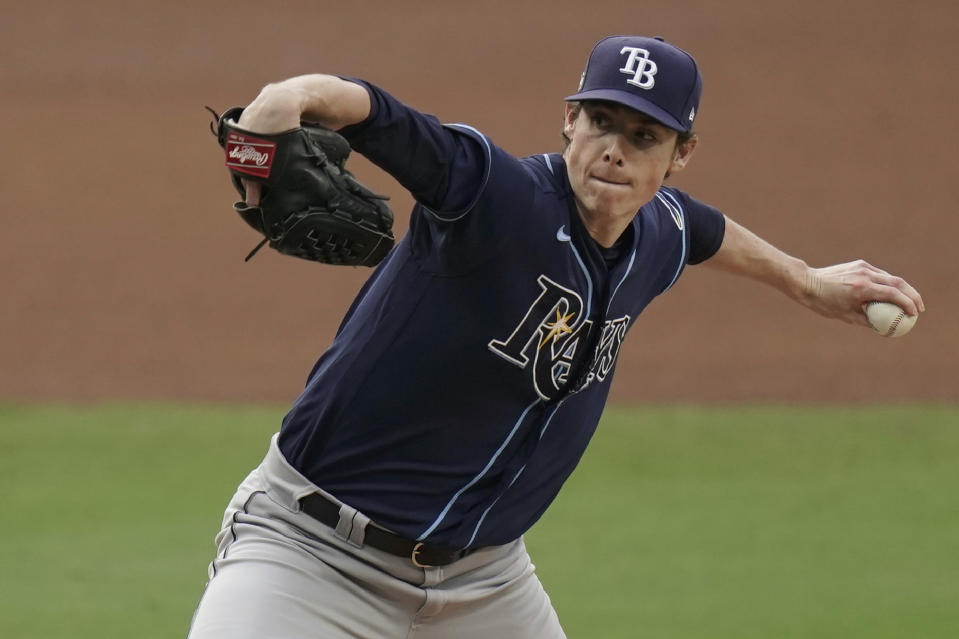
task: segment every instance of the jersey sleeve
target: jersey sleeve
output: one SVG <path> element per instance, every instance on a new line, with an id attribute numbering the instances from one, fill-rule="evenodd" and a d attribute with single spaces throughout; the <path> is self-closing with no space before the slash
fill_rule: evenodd
<path id="1" fill-rule="evenodd" d="M 684 206 L 689 235 L 689 249 L 687 255 L 686 263 L 692 265 L 700 263 L 713 256 L 721 246 L 725 232 L 725 217 L 718 209 L 699 201 L 683 192 L 676 190 L 677 195 L 681 199 Z"/>
<path id="2" fill-rule="evenodd" d="M 480 194 L 488 176 L 489 168 L 489 148 L 484 136 L 468 127 L 441 124 L 435 116 L 422 113 L 404 104 L 385 91 L 363 80 L 343 78 L 366 88 L 370 96 L 371 112 L 364 122 L 346 127 L 340 131 L 355 150 L 396 179 L 421 204 L 442 219 L 454 219 L 470 209 Z"/>

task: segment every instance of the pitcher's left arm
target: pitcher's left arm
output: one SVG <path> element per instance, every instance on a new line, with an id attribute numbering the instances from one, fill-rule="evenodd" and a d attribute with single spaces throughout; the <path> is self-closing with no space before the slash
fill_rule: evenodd
<path id="1" fill-rule="evenodd" d="M 869 326 L 863 310 L 866 304 L 873 301 L 892 302 L 913 316 L 926 310 L 920 294 L 903 278 L 893 275 L 862 260 L 858 260 L 820 268 L 812 268 L 803 260 L 786 254 L 727 216 L 725 234 L 719 250 L 702 264 L 727 272 L 744 276 L 771 285 L 808 308 L 824 316 L 863 326 Z"/>

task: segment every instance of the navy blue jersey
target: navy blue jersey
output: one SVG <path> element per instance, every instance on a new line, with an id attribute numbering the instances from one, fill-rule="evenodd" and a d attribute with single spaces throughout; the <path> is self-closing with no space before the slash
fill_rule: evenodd
<path id="1" fill-rule="evenodd" d="M 457 548 L 500 544 L 516 539 L 540 517 L 581 458 L 603 411 L 622 340 L 649 301 L 671 287 L 691 260 L 691 246 L 700 261 L 715 251 L 722 238 L 722 214 L 673 188 L 664 187 L 639 211 L 624 236 L 619 258 L 611 266 L 581 223 L 559 153 L 516 159 L 474 129 L 461 125 L 444 126 L 368 85 L 374 108 L 368 121 L 344 131 L 354 148 L 388 171 L 416 197 L 409 230 L 360 291 L 329 349 L 320 357 L 303 392 L 284 419 L 279 445 L 287 460 L 311 481 L 385 526 L 405 536 Z"/>

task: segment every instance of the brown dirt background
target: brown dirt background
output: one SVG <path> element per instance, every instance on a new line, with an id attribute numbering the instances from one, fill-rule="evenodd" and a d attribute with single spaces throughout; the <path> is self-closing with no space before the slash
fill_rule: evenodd
<path id="1" fill-rule="evenodd" d="M 246 104 L 266 82 L 306 72 L 321 71 L 366 77 L 418 108 L 479 127 L 516 155 L 558 149 L 563 97 L 575 89 L 587 53 L 598 38 L 613 33 L 660 34 L 695 53 L 705 77 L 697 157 L 673 183 L 712 203 L 785 250 L 819 266 L 861 257 L 907 278 L 922 292 L 929 309 L 910 336 L 891 340 L 805 312 L 772 289 L 692 267 L 672 292 L 649 308 L 625 344 L 612 397 L 619 402 L 831 401 L 959 401 L 959 302 L 954 284 L 959 191 L 955 160 L 959 5 L 950 1 L 650 2 L 250 2 L 38 1 L 5 5 L 0 31 L 2 246 L 0 250 L 0 398 L 14 400 L 180 399 L 225 402 L 289 401 L 296 396 L 316 356 L 324 349 L 367 270 L 321 267 L 264 251 L 248 265 L 242 259 L 257 240 L 232 211 L 233 194 L 202 108 Z M 403 231 L 411 201 L 390 178 L 357 157 L 350 165 L 362 180 L 391 195 Z"/>

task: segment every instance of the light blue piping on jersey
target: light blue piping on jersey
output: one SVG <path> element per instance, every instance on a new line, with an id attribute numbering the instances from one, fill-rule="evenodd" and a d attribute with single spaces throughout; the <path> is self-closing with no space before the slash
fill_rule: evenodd
<path id="1" fill-rule="evenodd" d="M 525 465 L 519 469 L 503 492 L 485 509 L 476 526 L 470 538 L 464 547 L 467 547 L 473 543 L 480 528 L 487 515 L 492 508 L 499 500 L 502 496 L 515 482 L 525 469 Z"/>
<path id="2" fill-rule="evenodd" d="M 549 155 L 544 153 L 542 155 L 545 161 L 547 167 L 551 174 L 555 175 L 549 158 Z"/>
<path id="3" fill-rule="evenodd" d="M 612 293 L 610 296 L 606 311 L 608 316 L 610 310 L 613 299 L 615 295 L 618 290 L 630 273 L 632 267 L 635 260 L 636 253 L 636 249 L 633 249 L 626 271 L 623 276 L 619 282 L 614 288 Z"/>
<path id="4" fill-rule="evenodd" d="M 593 288 L 592 279 L 588 270 L 578 251 L 572 242 L 567 243 L 573 252 L 579 265 L 585 276 L 587 284 L 587 297 L 585 318 L 589 318 L 591 314 L 591 304 Z"/>
<path id="5" fill-rule="evenodd" d="M 416 541 L 421 541 L 434 531 L 446 516 L 453 505 L 464 492 L 474 485 L 485 475 L 508 444 L 531 409 L 542 401 L 538 398 L 525 409 L 500 447 L 493 455 L 485 467 L 469 482 L 456 492 L 432 524 L 418 537 Z M 591 314 L 593 283 L 588 270 L 578 251 L 571 241 L 568 244 L 586 278 L 587 286 L 586 312 L 584 317 L 588 318 Z M 471 538 L 475 538 L 476 533 L 486 514 L 499 499 L 498 497 L 484 512 Z M 552 418 L 559 406 L 557 405 L 546 424 L 547 425 Z M 517 472 L 510 484 L 516 480 L 521 473 Z M 545 425 L 540 436 L 545 432 Z"/>
<path id="6" fill-rule="evenodd" d="M 473 127 L 465 124 L 456 123 L 445 125 L 445 126 L 469 130 L 475 134 L 483 143 L 486 148 L 486 168 L 484 172 L 483 182 L 478 190 L 474 199 L 460 214 L 454 217 L 446 217 L 435 211 L 424 206 L 423 208 L 439 220 L 446 222 L 454 222 L 460 220 L 468 214 L 476 204 L 479 199 L 486 188 L 491 170 L 492 160 L 492 150 L 490 145 L 485 136 L 479 131 Z"/>
<path id="7" fill-rule="evenodd" d="M 552 419 L 560 407 L 566 401 L 563 398 L 556 406 L 546 421 L 541 429 L 539 439 L 542 439 L 545 433 L 549 426 Z"/>
<path id="8" fill-rule="evenodd" d="M 517 472 L 511 480 L 504 491 L 485 509 L 478 522 L 469 540 L 466 545 L 466 547 L 473 543 L 487 515 L 505 493 L 516 481 L 526 468 L 525 463 Z M 587 309 L 586 318 L 590 315 L 591 308 L 592 286 L 592 281 L 586 268 L 584 263 L 574 245 L 569 243 L 570 248 L 572 249 L 577 260 L 586 277 L 588 285 L 587 292 Z M 636 249 L 633 249 L 626 271 L 623 276 L 614 288 L 609 300 L 607 308 L 607 314 L 617 292 L 628 276 L 634 263 L 636 255 Z M 553 418 L 558 410 L 565 400 L 563 400 L 558 403 L 549 416 L 541 429 L 539 439 L 543 438 Z M 543 156 L 549 167 L 549 157 L 544 153 Z M 673 281 L 680 275 L 677 273 Z M 523 413 L 525 415 L 531 406 Z M 685 240 L 684 242 L 684 256 L 685 254 Z M 483 470 L 484 474 L 488 468 Z M 685 229 L 685 219 L 683 225 Z"/>
<path id="9" fill-rule="evenodd" d="M 481 526 L 489 512 L 501 498 L 505 492 L 509 490 L 526 468 L 525 463 L 516 473 L 504 491 L 485 509 L 476 526 L 469 540 L 466 545 L 467 548 L 475 539 Z M 540 432 L 539 439 L 542 439 L 554 415 L 565 400 L 561 400 L 553 410 Z"/>
<path id="10" fill-rule="evenodd" d="M 676 213 L 682 222 L 682 252 L 680 261 L 676 271 L 669 285 L 663 289 L 663 292 L 667 291 L 674 285 L 681 273 L 685 264 L 686 256 L 686 233 L 687 225 L 682 207 L 676 199 L 670 193 L 663 191 L 657 191 L 656 196 L 667 208 Z M 669 202 L 663 197 L 664 195 L 670 199 L 672 203 Z"/>
<path id="11" fill-rule="evenodd" d="M 499 448 L 493 455 L 485 467 L 469 482 L 456 492 L 435 520 L 417 539 L 417 541 L 422 541 L 436 529 L 446 516 L 453 505 L 463 493 L 478 482 L 489 470 L 515 434 L 531 409 L 542 401 L 538 398 L 525 409 Z"/>

